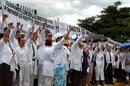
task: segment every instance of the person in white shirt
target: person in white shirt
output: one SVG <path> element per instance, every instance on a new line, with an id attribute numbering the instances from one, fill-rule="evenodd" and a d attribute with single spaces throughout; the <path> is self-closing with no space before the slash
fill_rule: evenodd
<path id="1" fill-rule="evenodd" d="M 12 27 L 12 30 L 11 30 L 9 39 L 10 41 L 13 45 L 13 49 L 17 48 L 19 45 L 18 40 L 21 36 L 21 32 L 18 30 L 20 25 L 20 22 L 17 22 L 16 27 Z"/>
<path id="2" fill-rule="evenodd" d="M 38 57 L 39 62 L 38 71 L 38 86 L 53 86 L 54 78 L 54 58 L 53 53 L 52 40 L 52 36 L 51 32 L 48 31 L 48 33 L 47 31 L 45 35 L 45 31 L 44 29 L 45 29 L 44 27 L 42 31 L 41 34 L 40 38 L 41 36 L 40 40 L 41 39 L 40 41 L 42 42 L 42 45 L 40 45 L 41 47 L 39 48 L 38 53 L 39 59 Z"/>
<path id="3" fill-rule="evenodd" d="M 68 37 L 68 35 L 65 35 L 63 39 L 62 39 L 54 45 L 52 47 L 52 36 L 51 32 L 48 31 L 48 33 L 47 31 L 45 35 L 45 30 L 42 30 L 43 34 L 43 39 L 42 37 L 43 41 L 43 45 L 39 48 L 38 52 L 39 54 L 39 69 L 38 73 L 39 71 L 38 77 L 39 81 L 38 79 L 38 85 L 41 86 L 53 86 L 54 82 L 54 70 L 55 64 L 56 64 L 58 63 L 59 65 L 59 61 L 61 64 L 61 58 L 63 57 L 55 57 L 56 54 L 54 51 L 61 47 L 62 47 L 62 46 L 64 43 L 64 38 Z M 55 53 L 55 55 L 53 54 Z"/>
<path id="4" fill-rule="evenodd" d="M 110 46 L 106 46 L 105 52 L 104 52 L 106 60 L 105 74 L 105 80 L 106 84 L 114 84 L 113 81 L 112 75 L 113 71 L 113 66 L 115 66 L 115 56 L 113 52 L 112 51 Z"/>
<path id="5" fill-rule="evenodd" d="M 15 53 L 16 51 L 16 56 L 18 60 L 18 64 L 20 68 L 19 77 L 19 86 L 29 86 L 30 84 L 30 80 L 32 72 L 33 72 L 32 67 L 32 59 L 31 55 L 29 51 L 29 46 L 32 46 L 30 45 L 32 40 L 32 35 L 28 41 L 26 43 L 25 38 L 22 37 L 18 39 L 19 45 L 20 46 L 16 48 Z"/>
<path id="6" fill-rule="evenodd" d="M 55 79 L 55 86 L 66 86 L 67 71 L 67 63 L 66 65 L 67 61 L 67 53 L 68 53 L 66 49 L 67 49 L 64 45 L 64 40 L 66 40 L 69 34 L 72 29 L 72 27 L 70 27 L 70 28 L 66 35 L 63 37 L 63 34 L 59 33 L 55 34 L 55 42 L 56 42 L 54 46 L 54 59 L 55 57 L 54 66 L 54 71 L 55 77 L 54 75 Z"/>
<path id="7" fill-rule="evenodd" d="M 31 79 L 30 86 L 33 86 L 37 84 L 37 80 L 38 72 L 37 73 L 38 69 L 38 52 L 39 44 L 37 43 L 38 35 L 39 30 L 42 29 L 44 28 L 45 28 L 46 23 L 42 23 L 42 25 L 41 23 L 42 27 L 41 29 L 41 26 L 39 28 L 39 29 L 38 28 L 35 32 L 31 32 L 32 36 L 32 40 L 30 45 L 31 45 L 29 48 L 32 59 L 32 66 L 33 72 L 31 76 Z M 39 36 L 41 36 L 40 34 Z"/>
<path id="8" fill-rule="evenodd" d="M 127 57 L 125 65 L 125 70 L 127 73 L 129 77 L 129 81 L 130 79 L 130 48 L 127 48 Z"/>
<path id="9" fill-rule="evenodd" d="M 127 59 L 125 50 L 122 48 L 121 47 L 120 52 L 118 55 L 119 61 L 119 72 L 118 72 L 120 76 L 119 81 L 126 81 L 126 76 L 125 67 L 126 59 Z"/>
<path id="10" fill-rule="evenodd" d="M 104 79 L 105 81 L 104 74 L 104 55 L 102 49 L 101 50 L 98 46 L 97 48 L 97 49 L 96 53 L 97 51 L 96 55 L 96 59 L 95 72 L 95 78 L 97 82 L 98 86 L 99 85 L 99 81 L 102 81 L 103 86 L 104 84 Z"/>
<path id="11" fill-rule="evenodd" d="M 10 66 L 11 68 L 10 64 L 11 60 L 13 55 L 12 56 L 12 51 L 10 47 L 9 40 L 8 42 L 9 36 L 9 29 L 6 27 L 4 28 L 3 37 L 0 41 L 0 86 L 13 86 L 13 72 L 10 71 Z"/>
<path id="12" fill-rule="evenodd" d="M 71 59 L 72 57 L 71 62 L 70 68 L 71 70 L 71 86 L 80 86 L 80 82 L 81 84 L 80 79 L 82 67 L 82 61 L 83 51 L 80 47 L 80 43 L 82 42 L 83 35 L 80 35 L 74 43 L 73 43 L 71 47 L 71 52 L 72 56 Z"/>

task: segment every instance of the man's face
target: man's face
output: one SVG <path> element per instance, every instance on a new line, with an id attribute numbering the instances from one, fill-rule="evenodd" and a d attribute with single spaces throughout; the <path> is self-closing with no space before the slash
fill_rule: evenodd
<path id="1" fill-rule="evenodd" d="M 52 34 L 51 33 L 47 33 L 46 36 L 46 40 L 52 42 Z"/>
<path id="2" fill-rule="evenodd" d="M 33 40 L 37 40 L 38 36 L 38 34 L 37 33 L 33 33 Z"/>
<path id="3" fill-rule="evenodd" d="M 9 29 L 5 29 L 7 30 L 4 30 L 4 36 L 9 37 L 10 30 Z"/>
<path id="4" fill-rule="evenodd" d="M 23 38 L 21 38 L 19 44 L 21 45 L 19 46 L 24 46 L 25 44 L 25 39 Z"/>
<path id="5" fill-rule="evenodd" d="M 5 15 L 3 16 L 3 20 L 4 20 L 9 16 Z"/>
<path id="6" fill-rule="evenodd" d="M 19 39 L 21 37 L 21 33 L 19 32 L 17 32 L 16 35 L 16 39 Z"/>
<path id="7" fill-rule="evenodd" d="M 109 47 L 107 47 L 107 51 L 110 52 L 111 50 L 111 48 Z"/>

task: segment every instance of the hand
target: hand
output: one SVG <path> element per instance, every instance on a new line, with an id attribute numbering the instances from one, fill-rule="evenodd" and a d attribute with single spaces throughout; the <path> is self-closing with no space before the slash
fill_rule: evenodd
<path id="1" fill-rule="evenodd" d="M 74 26 L 69 25 L 69 30 L 72 31 L 74 30 Z"/>
<path id="2" fill-rule="evenodd" d="M 69 26 L 69 30 L 71 31 L 75 31 L 75 27 L 70 25 Z"/>

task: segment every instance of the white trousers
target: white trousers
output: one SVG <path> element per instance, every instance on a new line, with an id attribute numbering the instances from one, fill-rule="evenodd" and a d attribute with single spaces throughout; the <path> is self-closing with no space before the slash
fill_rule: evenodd
<path id="1" fill-rule="evenodd" d="M 96 65 L 95 69 L 96 79 L 97 81 L 102 80 L 104 80 L 104 65 Z"/>
<path id="2" fill-rule="evenodd" d="M 54 78 L 52 77 L 42 76 L 44 77 L 39 77 L 38 80 L 38 86 L 53 86 L 54 82 Z"/>
<path id="3" fill-rule="evenodd" d="M 38 67 L 37 62 L 37 60 L 33 61 L 32 62 L 32 70 L 30 71 L 32 71 L 30 83 L 30 86 L 35 86 L 33 85 L 34 83 L 34 79 L 37 78 L 38 72 L 37 73 L 38 70 L 37 65 Z"/>
<path id="4" fill-rule="evenodd" d="M 29 63 L 27 62 L 20 62 L 19 66 L 20 65 L 19 79 L 19 86 L 29 86 L 30 84 L 30 74 L 31 76 L 30 72 L 31 74 Z"/>

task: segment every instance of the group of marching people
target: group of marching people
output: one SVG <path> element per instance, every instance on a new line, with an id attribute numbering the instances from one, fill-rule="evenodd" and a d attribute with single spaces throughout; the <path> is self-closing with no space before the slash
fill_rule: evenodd
<path id="1" fill-rule="evenodd" d="M 18 21 L 15 27 L 13 22 L 7 23 L 6 18 L 7 20 L 8 16 L 9 15 L 3 15 L 2 23 L 0 25 L 0 80 L 0 86 L 94 86 L 91 84 L 95 83 L 99 86 L 101 86 L 99 85 L 105 86 L 108 84 L 114 84 L 113 78 L 117 78 L 117 81 L 121 81 L 126 79 L 126 75 L 130 73 L 130 49 L 125 49 L 119 48 L 116 46 L 112 47 L 110 46 L 105 42 L 103 42 L 93 43 L 93 39 L 89 42 L 83 42 L 83 38 L 85 37 L 85 33 L 82 33 L 78 36 L 74 37 L 73 42 L 71 44 L 70 39 L 69 35 L 73 28 L 71 25 L 69 29 L 65 34 L 57 33 L 53 36 L 51 32 L 48 30 L 46 28 L 47 23 L 42 23 L 37 30 L 36 28 L 35 30 L 34 26 L 30 27 L 27 27 L 28 31 L 26 32 L 22 30 L 23 25 L 19 22 Z"/>

